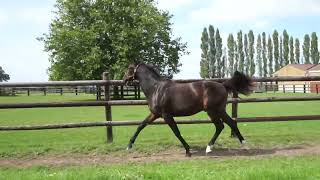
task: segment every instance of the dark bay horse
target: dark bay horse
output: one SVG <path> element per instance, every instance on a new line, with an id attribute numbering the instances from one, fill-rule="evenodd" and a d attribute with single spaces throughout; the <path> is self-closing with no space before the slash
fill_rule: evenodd
<path id="1" fill-rule="evenodd" d="M 217 130 L 207 145 L 206 153 L 211 152 L 212 147 L 224 127 L 223 121 L 229 126 L 236 135 L 241 143 L 245 140 L 244 139 L 237 126 L 237 122 L 232 119 L 226 112 L 227 97 L 229 93 L 235 91 L 247 95 L 252 92 L 252 82 L 250 78 L 240 72 L 236 71 L 231 79 L 221 83 L 206 80 L 189 83 L 180 83 L 162 78 L 153 66 L 141 62 L 129 66 L 128 70 L 124 78 L 125 81 L 139 80 L 140 85 L 147 98 L 150 113 L 142 123 L 138 127 L 135 133 L 129 142 L 127 149 L 131 149 L 138 135 L 145 126 L 160 117 L 170 126 L 176 137 L 180 140 L 186 151 L 186 156 L 191 156 L 190 147 L 181 135 L 174 118 L 178 116 L 187 116 L 192 115 L 201 111 L 206 111 L 211 120 L 214 124 Z"/>

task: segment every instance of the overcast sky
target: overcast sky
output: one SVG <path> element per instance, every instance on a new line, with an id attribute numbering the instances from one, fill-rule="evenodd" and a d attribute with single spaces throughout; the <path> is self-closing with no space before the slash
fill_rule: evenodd
<path id="1" fill-rule="evenodd" d="M 276 28 L 281 35 L 284 28 L 290 35 L 302 39 L 305 33 L 317 32 L 320 37 L 320 0 L 200 0 L 159 0 L 159 8 L 167 10 L 173 15 L 173 35 L 182 37 L 182 40 L 188 43 L 188 49 L 190 54 L 181 58 L 182 65 L 180 74 L 175 75 L 175 78 L 199 78 L 200 46 L 200 39 L 203 28 L 210 24 L 219 29 L 225 43 L 226 38 L 229 33 L 235 33 L 241 29 L 246 33 L 251 29 L 256 33 L 260 33 L 264 31 L 270 35 Z M 0 65 L 11 77 L 10 82 L 47 81 L 48 79 L 47 70 L 49 66 L 48 57 L 47 53 L 43 51 L 43 44 L 35 39 L 47 32 L 53 14 L 55 0 L 30 0 L 26 1 L 10 0 L 11 1 L 0 0 Z"/>

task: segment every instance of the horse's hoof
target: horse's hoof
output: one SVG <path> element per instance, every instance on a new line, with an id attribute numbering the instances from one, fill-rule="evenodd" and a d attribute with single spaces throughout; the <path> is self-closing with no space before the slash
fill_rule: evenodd
<path id="1" fill-rule="evenodd" d="M 132 149 L 132 145 L 128 145 L 126 149 L 127 150 L 128 150 Z"/>
<path id="2" fill-rule="evenodd" d="M 212 152 L 212 146 L 208 145 L 207 144 L 206 153 L 207 155 L 208 153 Z"/>
<path id="3" fill-rule="evenodd" d="M 242 140 L 241 143 L 243 145 L 245 145 L 247 143 L 246 140 Z"/>
<path id="4" fill-rule="evenodd" d="M 187 157 L 191 157 L 191 153 L 189 152 L 187 152 L 185 156 Z"/>

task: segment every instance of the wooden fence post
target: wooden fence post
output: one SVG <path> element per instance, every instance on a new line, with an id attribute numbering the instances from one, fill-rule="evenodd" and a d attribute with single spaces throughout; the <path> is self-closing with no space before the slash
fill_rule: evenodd
<path id="1" fill-rule="evenodd" d="M 304 93 L 306 93 L 306 85 L 304 83 L 303 88 Z"/>
<path id="2" fill-rule="evenodd" d="M 134 94 L 135 98 L 133 99 L 137 99 L 137 86 L 135 84 L 134 89 Z"/>
<path id="3" fill-rule="evenodd" d="M 293 85 L 293 93 L 297 92 L 295 90 L 295 85 Z"/>
<path id="4" fill-rule="evenodd" d="M 105 113 L 106 121 L 112 121 L 111 107 L 110 105 L 106 105 L 105 108 Z M 112 143 L 113 141 L 113 139 L 112 126 L 107 126 L 107 143 Z M 105 101 L 109 101 L 110 99 L 110 87 L 109 85 L 105 85 L 104 88 L 104 99 Z M 109 79 L 108 75 L 109 76 L 108 72 L 104 72 L 103 75 L 103 80 L 109 80 Z"/>
<path id="5" fill-rule="evenodd" d="M 232 102 L 232 118 L 234 118 L 236 120 L 238 116 L 238 102 Z M 238 92 L 234 91 L 233 94 L 233 98 L 238 98 Z M 236 135 L 231 129 L 231 137 L 236 137 Z"/>
<path id="6" fill-rule="evenodd" d="M 316 84 L 316 93 L 318 94 L 319 93 L 318 84 Z"/>
<path id="7" fill-rule="evenodd" d="M 30 89 L 28 87 L 27 91 L 27 95 L 30 96 Z"/>
<path id="8" fill-rule="evenodd" d="M 124 97 L 124 89 L 122 84 L 120 87 L 121 95 L 121 97 L 120 97 L 123 101 Z"/>
<path id="9" fill-rule="evenodd" d="M 264 84 L 265 88 L 265 92 L 267 93 L 268 89 L 267 83 Z"/>
<path id="10" fill-rule="evenodd" d="M 43 88 L 44 96 L 48 95 L 47 94 L 46 88 Z"/>
<path id="11" fill-rule="evenodd" d="M 283 93 L 285 93 L 285 85 L 283 85 Z"/>
<path id="12" fill-rule="evenodd" d="M 16 93 L 15 88 L 12 88 L 12 96 L 15 96 Z"/>
<path id="13" fill-rule="evenodd" d="M 97 90 L 96 95 L 96 100 L 101 100 L 101 90 L 100 86 L 96 86 L 96 92 Z"/>
<path id="14" fill-rule="evenodd" d="M 60 88 L 60 94 L 62 97 L 63 93 L 63 88 Z"/>
<path id="15" fill-rule="evenodd" d="M 78 89 L 79 88 L 75 87 L 75 94 L 78 95 Z"/>

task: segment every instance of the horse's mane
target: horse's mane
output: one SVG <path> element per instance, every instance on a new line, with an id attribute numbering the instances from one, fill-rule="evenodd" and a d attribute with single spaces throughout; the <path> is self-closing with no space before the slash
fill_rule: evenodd
<path id="1" fill-rule="evenodd" d="M 146 67 L 157 76 L 157 77 L 162 79 L 162 77 L 156 67 L 152 65 L 144 63 L 141 63 Z"/>

